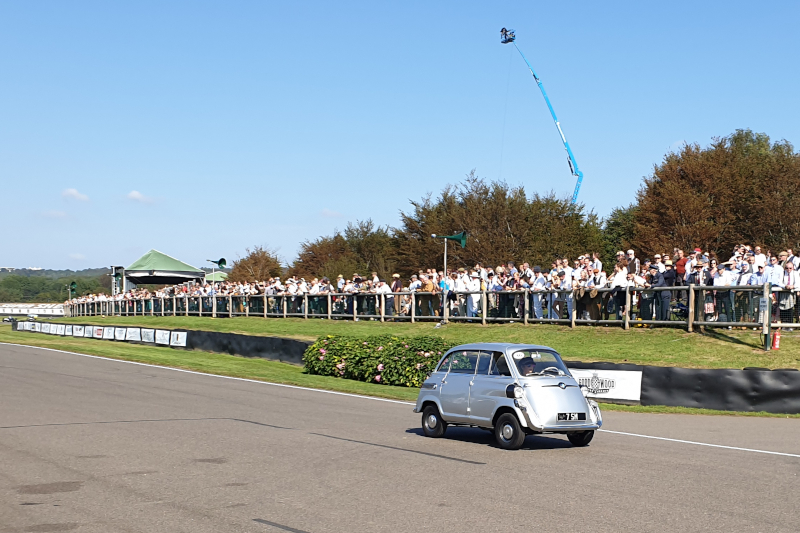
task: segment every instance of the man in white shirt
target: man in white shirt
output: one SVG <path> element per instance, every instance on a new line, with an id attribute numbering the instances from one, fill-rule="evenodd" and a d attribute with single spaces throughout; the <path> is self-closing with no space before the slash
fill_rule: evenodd
<path id="1" fill-rule="evenodd" d="M 755 246 L 755 267 L 762 266 L 766 268 L 767 264 L 767 257 L 763 254 L 760 246 Z"/>
<path id="2" fill-rule="evenodd" d="M 540 319 L 543 318 L 542 305 L 542 291 L 546 290 L 547 286 L 547 281 L 543 274 L 542 274 L 540 266 L 534 266 L 532 273 L 533 275 L 530 282 L 532 294 L 531 295 L 534 318 Z"/>
<path id="3" fill-rule="evenodd" d="M 662 256 L 659 254 L 655 254 L 654 257 L 654 261 L 653 266 L 654 266 L 658 269 L 660 273 L 664 273 L 666 269 L 665 265 L 662 261 Z"/>

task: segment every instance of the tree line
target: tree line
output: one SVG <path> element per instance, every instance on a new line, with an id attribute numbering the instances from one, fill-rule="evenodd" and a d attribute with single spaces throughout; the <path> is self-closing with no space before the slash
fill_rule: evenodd
<path id="1" fill-rule="evenodd" d="M 616 208 L 603 220 L 582 204 L 572 205 L 569 197 L 526 192 L 523 187 L 479 178 L 473 170 L 461 184 L 446 186 L 438 196 L 429 195 L 411 202 L 411 208 L 401 212 L 398 227 L 376 225 L 370 220 L 348 223 L 344 230 L 303 242 L 295 260 L 284 269 L 275 253 L 262 246 L 235 262 L 230 280 L 261 279 L 284 274 L 308 278 L 377 273 L 387 279 L 394 271 L 406 276 L 422 268 L 442 268 L 443 248 L 441 239 L 432 239 L 431 234 L 448 235 L 464 231 L 469 234 L 466 249 L 451 242 L 448 252 L 448 266 L 471 268 L 477 261 L 491 267 L 512 260 L 548 267 L 556 257 L 575 259 L 581 254 L 597 252 L 608 266 L 618 250 L 634 249 L 641 258 L 678 248 L 686 250 L 697 247 L 726 259 L 736 244 L 756 244 L 774 252 L 787 247 L 798 248 L 800 238 L 800 156 L 788 141 L 771 142 L 766 134 L 737 129 L 731 136 L 715 138 L 707 148 L 695 143 L 666 154 L 650 175 L 644 177 L 633 204 Z M 262 270 L 254 269 L 252 263 L 262 264 Z"/>

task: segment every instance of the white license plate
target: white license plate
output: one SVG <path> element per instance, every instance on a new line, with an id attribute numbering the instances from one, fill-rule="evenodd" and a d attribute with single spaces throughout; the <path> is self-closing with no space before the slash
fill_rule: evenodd
<path id="1" fill-rule="evenodd" d="M 586 413 L 558 413 L 558 421 L 586 421 Z"/>

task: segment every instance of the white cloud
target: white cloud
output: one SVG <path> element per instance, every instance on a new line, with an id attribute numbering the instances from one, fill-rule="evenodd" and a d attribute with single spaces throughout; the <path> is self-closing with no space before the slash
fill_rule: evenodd
<path id="1" fill-rule="evenodd" d="M 336 211 L 325 208 L 320 212 L 321 216 L 328 218 L 340 218 L 344 215 Z"/>
<path id="2" fill-rule="evenodd" d="M 82 201 L 88 201 L 89 197 L 87 195 L 80 193 L 77 189 L 69 188 L 62 191 L 62 197 L 75 200 Z"/>
<path id="3" fill-rule="evenodd" d="M 127 198 L 133 201 L 144 203 L 151 203 L 155 200 L 153 198 L 144 195 L 138 191 L 133 190 L 127 194 Z"/>
<path id="4" fill-rule="evenodd" d="M 48 218 L 61 219 L 67 218 L 68 214 L 67 213 L 63 211 L 54 210 L 50 210 L 42 213 L 42 215 Z"/>
<path id="5" fill-rule="evenodd" d="M 72 259 L 77 260 L 81 260 L 85 259 L 85 256 L 83 254 L 77 253 L 72 253 L 68 256 Z"/>

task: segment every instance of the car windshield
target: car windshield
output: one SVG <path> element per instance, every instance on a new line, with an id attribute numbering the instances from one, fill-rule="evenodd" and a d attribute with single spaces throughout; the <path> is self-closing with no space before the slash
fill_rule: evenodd
<path id="1" fill-rule="evenodd" d="M 563 373 L 569 375 L 569 372 L 557 353 L 551 351 L 547 351 L 531 349 L 518 350 L 512 354 L 512 360 L 514 361 L 521 376 L 542 375 L 547 374 L 556 375 L 560 375 L 559 370 Z"/>

